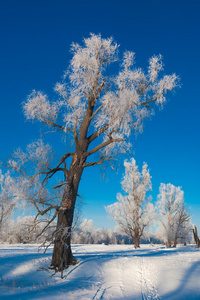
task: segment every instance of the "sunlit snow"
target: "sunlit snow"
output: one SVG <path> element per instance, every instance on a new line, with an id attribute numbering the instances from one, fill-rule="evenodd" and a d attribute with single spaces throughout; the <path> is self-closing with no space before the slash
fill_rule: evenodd
<path id="1" fill-rule="evenodd" d="M 0 295 L 0 299 L 86 299 L 129 299 L 133 300 L 142 299 L 200 299 L 200 251 L 193 245 L 175 248 L 166 248 L 160 245 L 141 245 L 140 249 L 135 250 L 132 245 L 72 245 L 73 252 L 79 262 L 76 266 L 72 266 L 64 271 L 64 277 L 62 280 L 59 273 L 53 275 L 54 272 L 48 269 L 51 259 L 52 251 L 52 247 L 48 249 L 46 254 L 38 253 L 38 245 L 22 244 L 9 245 L 3 243 L 0 247 L 0 259 L 1 263 L 0 274 L 1 280 Z"/>

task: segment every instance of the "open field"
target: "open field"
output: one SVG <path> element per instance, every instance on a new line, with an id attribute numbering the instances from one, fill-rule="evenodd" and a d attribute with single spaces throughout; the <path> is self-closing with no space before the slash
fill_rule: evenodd
<path id="1" fill-rule="evenodd" d="M 0 299 L 61 299 L 129 299 L 133 300 L 140 299 L 200 299 L 200 251 L 193 246 L 173 248 L 166 248 L 162 246 L 141 245 L 141 249 L 135 250 L 132 245 L 73 245 L 73 253 L 80 263 L 75 266 L 70 267 L 64 271 L 64 279 L 60 278 L 59 272 L 53 276 L 53 272 L 47 269 L 50 264 L 52 251 L 52 247 L 48 249 L 47 254 L 38 253 L 38 245 L 22 244 L 9 245 L 7 244 L 0 244 L 0 276 L 1 280 L 0 295 Z"/>

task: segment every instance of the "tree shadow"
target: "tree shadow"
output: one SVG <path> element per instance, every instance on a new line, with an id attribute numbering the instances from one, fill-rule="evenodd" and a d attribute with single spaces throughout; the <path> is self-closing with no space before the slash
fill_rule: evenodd
<path id="1" fill-rule="evenodd" d="M 195 287 L 187 287 L 190 282 L 191 284 L 192 278 L 195 274 L 196 271 L 199 270 L 200 266 L 200 261 L 197 262 L 194 262 L 190 267 L 190 268 L 186 270 L 181 280 L 181 282 L 179 286 L 173 291 L 166 294 L 162 296 L 162 300 L 166 300 L 179 299 L 183 300 L 200 299 L 200 292 L 199 283 L 198 283 L 197 282 L 196 288 L 198 288 L 198 290 L 195 290 Z M 199 281 L 200 283 L 200 278 L 199 276 Z"/>
<path id="2" fill-rule="evenodd" d="M 104 251 L 87 252 L 81 252 L 77 253 L 77 257 L 79 260 L 86 259 L 94 257 L 98 257 L 98 256 L 102 258 L 105 257 L 111 257 L 115 258 L 120 257 L 131 257 L 129 256 L 136 257 L 142 257 L 163 256 L 169 256 L 173 254 L 173 255 L 180 254 L 180 252 L 184 252 L 184 253 L 188 252 L 192 252 L 193 253 L 197 251 L 199 252 L 199 250 L 197 249 L 192 249 L 188 247 L 178 248 L 174 248 L 158 247 L 160 248 L 148 249 L 132 249 L 126 250 L 128 249 L 123 250 L 119 250 L 115 251 L 113 250 L 109 252 Z"/>

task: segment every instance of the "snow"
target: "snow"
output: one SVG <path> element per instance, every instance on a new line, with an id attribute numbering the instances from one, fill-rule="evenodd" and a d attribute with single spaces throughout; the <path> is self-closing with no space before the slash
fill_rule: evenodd
<path id="1" fill-rule="evenodd" d="M 22 244 L 0 244 L 0 277 L 1 281 L 0 292 L 0 299 L 31 299 L 106 299 L 135 299 L 200 299 L 200 251 L 194 246 L 190 246 L 174 248 L 166 248 L 160 245 L 141 245 L 140 249 L 135 250 L 132 245 L 72 245 L 74 255 L 80 261 L 77 265 L 69 267 L 64 273 L 64 277 L 62 280 L 59 273 L 53 275 L 54 272 L 48 269 L 51 259 L 52 247 L 48 249 L 46 254 L 38 253 L 38 245 Z"/>

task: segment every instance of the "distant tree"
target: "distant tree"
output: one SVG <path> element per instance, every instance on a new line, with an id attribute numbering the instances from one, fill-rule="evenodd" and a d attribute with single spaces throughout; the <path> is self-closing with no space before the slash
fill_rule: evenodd
<path id="1" fill-rule="evenodd" d="M 23 182 L 20 181 L 15 179 L 11 176 L 10 172 L 4 172 L 0 168 L 0 231 L 2 227 L 11 216 L 15 207 L 19 204 L 19 199 L 21 199 L 20 194 L 20 193 L 23 188 Z"/>
<path id="2" fill-rule="evenodd" d="M 163 182 L 160 186 L 160 193 L 158 196 L 159 217 L 160 223 L 160 238 L 162 238 L 168 247 L 172 246 L 176 247 L 177 241 L 178 238 L 182 239 L 186 238 L 187 234 L 189 233 L 191 229 L 190 216 L 186 209 L 186 205 L 184 201 L 184 193 L 180 187 L 176 187 L 171 184 L 163 184 Z"/>
<path id="3" fill-rule="evenodd" d="M 31 243 L 36 242 L 36 236 L 38 232 L 39 226 L 35 226 L 35 230 L 32 230 L 34 222 L 34 217 L 32 216 L 25 216 L 23 217 L 18 217 L 17 221 L 15 224 L 15 228 L 13 228 L 13 232 L 18 243 Z"/>
<path id="4" fill-rule="evenodd" d="M 55 231 L 55 228 L 56 224 L 51 223 L 51 226 L 44 230 L 43 230 L 47 223 L 42 220 L 35 222 L 35 216 L 31 216 L 18 217 L 16 221 L 15 221 L 11 218 L 9 219 L 3 224 L 1 232 L 0 239 L 1 242 L 16 243 L 42 243 L 42 245 L 45 240 L 47 242 L 48 238 L 52 236 L 53 231 Z"/>
<path id="5" fill-rule="evenodd" d="M 117 242 L 114 232 L 111 231 L 111 229 L 103 230 L 105 229 L 95 229 L 93 226 L 93 221 L 91 220 L 84 219 L 79 228 L 76 229 L 72 234 L 72 243 L 75 244 L 103 244 L 101 243 L 110 244 L 116 244 Z"/>
<path id="6" fill-rule="evenodd" d="M 135 248 L 138 248 L 140 239 L 144 234 L 145 230 L 148 228 L 152 221 L 155 217 L 153 204 L 150 201 L 151 197 L 147 197 L 147 193 L 151 188 L 151 177 L 147 168 L 147 164 L 144 163 L 141 174 L 139 171 L 134 158 L 129 161 L 131 162 L 125 161 L 124 163 L 125 169 L 125 173 L 121 182 L 124 195 L 120 193 L 117 194 L 117 198 L 118 202 L 106 207 L 107 212 L 108 212 L 113 220 L 116 221 L 122 231 L 133 239 Z"/>
<path id="7" fill-rule="evenodd" d="M 164 96 L 178 85 L 177 75 L 165 75 L 159 79 L 159 73 L 163 70 L 162 55 L 154 56 L 150 59 L 146 75 L 141 68 L 135 68 L 134 52 L 125 52 L 123 58 L 120 62 L 120 72 L 115 76 L 109 73 L 112 69 L 107 67 L 118 60 L 118 46 L 112 38 L 104 39 L 99 35 L 91 34 L 90 38 L 84 39 L 84 45 L 72 44 L 71 50 L 73 55 L 69 68 L 65 74 L 63 82 L 56 84 L 55 90 L 59 95 L 59 100 L 50 102 L 44 93 L 33 91 L 23 106 L 25 115 L 28 120 L 36 120 L 48 126 L 54 132 L 62 132 L 69 137 L 73 137 L 74 143 L 70 151 L 63 150 L 63 155 L 53 167 L 43 158 L 42 169 L 37 171 L 44 179 L 45 184 L 58 172 L 63 172 L 64 178 L 59 186 L 64 185 L 63 197 L 59 205 L 57 228 L 51 265 L 54 269 L 62 271 L 64 267 L 76 263 L 71 250 L 71 231 L 76 201 L 79 185 L 84 169 L 92 166 L 99 165 L 106 161 L 112 165 L 113 158 L 120 153 L 125 153 L 130 146 L 128 138 L 133 130 L 141 130 L 143 119 L 152 113 L 152 103 L 163 105 L 166 100 Z M 37 155 L 41 152 L 39 145 L 34 150 Z M 24 176 L 30 178 L 30 174 L 24 172 Z M 95 153 L 100 156 L 95 159 Z M 35 172 L 32 177 L 37 177 Z"/>

